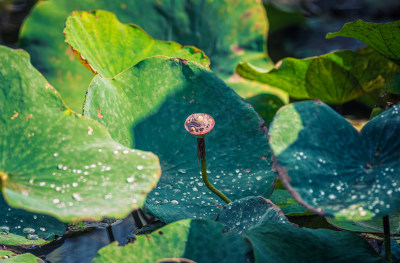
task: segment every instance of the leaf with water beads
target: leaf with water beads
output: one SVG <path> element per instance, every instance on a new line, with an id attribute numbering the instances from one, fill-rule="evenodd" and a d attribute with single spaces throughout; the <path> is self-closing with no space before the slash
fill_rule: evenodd
<path id="1" fill-rule="evenodd" d="M 274 204 L 269 200 L 264 198 L 261 195 L 256 197 L 246 197 L 228 204 L 221 209 L 218 214 L 217 221 L 223 223 L 225 226 L 225 231 L 234 231 L 242 235 L 251 229 L 262 224 L 267 221 L 277 222 L 279 223 L 290 224 L 288 220 L 283 213 L 279 207 Z"/>
<path id="2" fill-rule="evenodd" d="M 397 105 L 370 120 L 359 133 L 351 124 L 325 104 L 319 101 L 307 101 L 288 105 L 281 109 L 273 120 L 269 134 L 270 145 L 274 155 L 276 168 L 284 185 L 298 202 L 310 210 L 319 214 L 332 216 L 336 218 L 355 221 L 362 220 L 367 220 L 377 216 L 387 215 L 396 211 L 400 208 L 400 187 L 398 177 L 400 170 L 400 141 L 398 135 L 400 131 L 400 106 Z"/>
<path id="3" fill-rule="evenodd" d="M 53 239 L 55 235 L 62 236 L 68 224 L 63 223 L 52 217 L 40 214 L 31 213 L 21 209 L 16 209 L 8 206 L 2 196 L 0 196 L 0 205 L 2 213 L 0 213 L 0 245 L 6 245 L 41 244 Z"/>
<path id="4" fill-rule="evenodd" d="M 208 175 L 210 182 L 230 199 L 235 200 L 248 196 L 262 195 L 269 198 L 273 190 L 276 174 L 272 169 L 270 156 L 264 123 L 251 106 L 242 99 L 210 71 L 198 64 L 175 58 L 153 57 L 145 60 L 111 79 L 96 76 L 89 87 L 85 107 L 85 115 L 98 121 L 108 127 L 112 137 L 127 146 L 134 146 L 138 149 L 151 151 L 159 156 L 163 174 L 157 186 L 148 197 L 145 206 L 147 211 L 165 222 L 170 222 L 187 218 L 204 218 L 215 219 L 219 209 L 224 203 L 204 185 L 198 162 L 196 138 L 187 133 L 183 125 L 188 115 L 198 112 L 203 112 L 213 116 L 215 123 L 213 130 L 208 133 L 206 145 Z M 98 117 L 98 108 L 102 109 L 102 118 Z"/>
<path id="5" fill-rule="evenodd" d="M 0 110 L 0 129 L 2 133 L 0 140 L 0 169 L 1 189 L 6 200 L 11 206 L 35 212 L 49 214 L 63 221 L 74 221 L 87 218 L 98 219 L 105 217 L 124 217 L 133 209 L 142 205 L 148 192 L 154 187 L 160 174 L 158 159 L 154 154 L 127 148 L 112 140 L 106 128 L 94 121 L 73 112 L 65 106 L 58 93 L 30 63 L 26 52 L 13 50 L 5 47 L 0 47 L 0 59 L 5 65 L 0 70 L 0 102 L 3 106 Z"/>

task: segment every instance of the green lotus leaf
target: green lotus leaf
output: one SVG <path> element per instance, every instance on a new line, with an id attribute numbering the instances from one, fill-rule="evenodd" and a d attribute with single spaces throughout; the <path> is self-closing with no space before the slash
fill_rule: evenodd
<path id="1" fill-rule="evenodd" d="M 269 71 L 260 70 L 247 63 L 240 63 L 236 69 L 238 74 L 245 78 L 258 81 L 283 90 L 289 93 L 289 96 L 296 99 L 319 99 L 327 103 L 334 104 L 342 104 L 356 98 L 365 93 L 376 89 L 380 89 L 385 86 L 385 82 L 393 78 L 397 70 L 397 66 L 384 58 L 380 54 L 370 49 L 366 48 L 355 52 L 348 50 L 339 51 L 319 56 L 304 59 L 286 58 L 277 63 L 275 67 Z"/>
<path id="2" fill-rule="evenodd" d="M 157 55 L 163 55 L 171 57 L 177 57 L 188 60 L 197 62 L 202 64 L 208 66 L 210 62 L 203 52 L 194 47 L 183 47 L 179 44 L 174 42 L 157 41 L 152 38 L 138 26 L 120 23 L 114 14 L 106 11 L 95 11 L 93 12 L 74 12 L 68 17 L 64 31 L 66 37 L 66 41 L 94 73 L 99 73 L 102 77 L 111 78 L 128 68 L 136 64 L 145 58 Z"/>
<path id="3" fill-rule="evenodd" d="M 265 42 L 268 24 L 262 4 L 252 0 L 246 0 L 233 2 L 229 0 L 215 1 L 211 0 L 165 1 L 154 0 L 142 1 L 131 0 L 123 1 L 107 1 L 53 0 L 39 1 L 25 21 L 21 30 L 19 46 L 31 53 L 33 64 L 49 81 L 53 85 L 57 87 L 68 105 L 80 112 L 87 87 L 93 75 L 89 71 L 85 71 L 64 40 L 62 32 L 67 18 L 71 12 L 76 10 L 87 11 L 99 9 L 111 11 L 124 23 L 134 23 L 141 27 L 150 35 L 156 39 L 174 41 L 184 45 L 192 45 L 204 51 L 210 58 L 212 62 L 211 68 L 226 79 L 233 74 L 234 69 L 239 61 L 246 61 L 263 68 L 271 67 L 271 62 L 268 58 L 265 49 Z"/>
<path id="4" fill-rule="evenodd" d="M 398 210 L 400 205 L 400 186 L 398 180 L 400 151 L 399 150 L 400 141 L 397 134 L 400 130 L 399 104 L 372 119 L 359 132 L 347 121 L 328 106 L 320 101 L 306 101 L 291 104 L 282 108 L 274 118 L 269 133 L 269 142 L 274 155 L 276 168 L 284 185 L 298 202 L 310 210 L 319 214 L 333 216 L 340 219 L 357 221 L 390 214 Z"/>
<path id="5" fill-rule="evenodd" d="M 242 99 L 212 72 L 198 64 L 175 58 L 153 57 L 145 60 L 111 79 L 96 76 L 89 87 L 85 105 L 85 115 L 98 121 L 107 127 L 114 139 L 127 146 L 133 146 L 138 149 L 155 152 L 160 159 L 162 170 L 162 177 L 157 186 L 148 197 L 145 206 L 146 210 L 166 223 L 187 218 L 204 218 L 215 219 L 219 208 L 225 203 L 204 185 L 201 177 L 196 138 L 188 133 L 184 127 L 184 122 L 189 115 L 198 112 L 204 112 L 214 117 L 216 125 L 206 138 L 206 155 L 210 181 L 231 200 L 237 200 L 247 196 L 262 195 L 268 197 L 272 194 L 276 176 L 271 167 L 270 151 L 265 133 L 266 129 L 264 123 L 249 104 Z"/>
<path id="6" fill-rule="evenodd" d="M 279 222 L 289 224 L 289 222 L 282 212 L 279 207 L 272 203 L 271 201 L 260 196 L 256 197 L 248 197 L 232 202 L 225 206 L 220 210 L 218 214 L 217 221 L 223 223 L 225 226 L 225 231 L 234 231 L 242 235 L 251 229 L 267 221 Z"/>
<path id="7" fill-rule="evenodd" d="M 316 229 L 300 228 L 287 224 L 282 224 L 274 222 L 266 222 L 262 225 L 254 228 L 247 232 L 246 237 L 251 243 L 256 262 L 353 262 L 387 262 L 377 254 L 367 241 L 350 232 L 335 231 L 324 229 Z"/>
<path id="8" fill-rule="evenodd" d="M 207 263 L 218 262 L 237 263 L 248 262 L 251 251 L 250 247 L 246 240 L 241 236 L 233 232 L 224 233 L 224 227 L 221 223 L 205 220 L 198 220 L 184 220 L 172 223 L 156 231 L 149 235 L 138 236 L 134 244 L 129 244 L 123 247 L 119 246 L 115 243 L 100 249 L 93 261 L 94 263 L 109 262 L 139 262 L 143 263 L 170 262 L 165 259 L 171 259 L 187 258 L 198 263 L 207 262 Z"/>
<path id="9" fill-rule="evenodd" d="M 36 238 L 34 235 L 30 234 L 20 235 L 12 233 L 4 232 L 0 232 L 0 245 L 22 246 L 25 245 L 36 246 L 45 244 L 47 241 L 41 238 Z"/>
<path id="10" fill-rule="evenodd" d="M 45 261 L 29 253 L 21 254 L 16 254 L 13 252 L 12 251 L 0 250 L 0 262 L 9 263 L 44 263 Z"/>
<path id="11" fill-rule="evenodd" d="M 106 128 L 94 121 L 73 112 L 65 106 L 58 93 L 30 63 L 27 53 L 0 46 L 0 59 L 4 65 L 0 70 L 0 129 L 2 133 L 0 144 L 0 185 L 5 199 L 10 206 L 25 209 L 32 212 L 48 214 L 64 222 L 86 219 L 100 219 L 104 217 L 124 217 L 133 209 L 142 205 L 148 192 L 154 187 L 160 175 L 160 168 L 158 159 L 154 154 L 127 148 L 112 140 Z"/>
<path id="12" fill-rule="evenodd" d="M 122 24 L 118 21 L 115 15 L 106 11 L 96 11 L 94 12 L 74 12 L 67 20 L 64 32 L 66 36 L 66 41 L 78 55 L 83 63 L 94 73 L 97 73 L 106 78 L 111 78 L 126 69 L 136 64 L 147 57 L 158 55 L 163 55 L 171 57 L 177 57 L 187 60 L 197 62 L 208 67 L 210 62 L 203 52 L 194 47 L 183 47 L 179 44 L 174 42 L 157 41 L 153 39 L 139 27 L 134 25 Z M 244 79 L 237 75 L 234 75 L 226 80 L 233 89 L 245 98 L 254 96 L 256 94 L 261 94 L 248 101 L 253 105 L 264 120 L 269 124 L 276 111 L 289 100 L 287 94 L 278 89 L 271 88 L 266 85 L 257 82 Z M 254 62 L 254 56 L 261 57 L 259 52 L 249 59 Z"/>
<path id="13" fill-rule="evenodd" d="M 394 22 L 382 24 L 376 23 L 365 22 L 361 20 L 357 20 L 357 21 L 346 23 L 340 31 L 332 33 L 327 34 L 326 38 L 329 39 L 339 36 L 344 37 L 349 37 L 357 39 L 363 42 L 368 46 L 380 53 L 388 59 L 392 61 L 398 65 L 400 65 L 400 20 Z"/>
<path id="14" fill-rule="evenodd" d="M 383 226 L 383 222 L 382 218 L 378 217 L 371 220 L 363 221 L 345 221 L 327 217 L 327 221 L 331 224 L 340 229 L 343 229 L 355 232 L 374 233 L 384 233 Z M 391 234 L 400 234 L 400 212 L 389 215 L 390 226 L 390 230 Z"/>
<path id="15" fill-rule="evenodd" d="M 304 215 L 307 211 L 307 209 L 302 206 L 295 200 L 292 197 L 286 190 L 280 189 L 275 189 L 271 197 L 270 198 L 273 203 L 279 206 L 283 213 L 288 216 L 288 215 L 295 216 L 300 215 Z"/>
<path id="16" fill-rule="evenodd" d="M 24 210 L 11 208 L 6 203 L 2 196 L 0 196 L 0 207 L 2 212 L 0 215 L 0 244 L 5 245 L 10 245 L 33 244 L 33 243 L 40 244 L 45 243 L 44 239 L 48 240 L 52 240 L 55 235 L 62 236 L 67 226 L 67 224 L 61 222 L 52 217 L 44 215 L 31 213 Z M 29 234 L 36 235 L 30 239 L 27 238 Z M 35 239 L 37 235 L 39 239 Z"/>

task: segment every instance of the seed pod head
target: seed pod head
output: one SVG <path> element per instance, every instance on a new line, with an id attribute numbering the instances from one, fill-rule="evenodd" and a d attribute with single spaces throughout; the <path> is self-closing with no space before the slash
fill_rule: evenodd
<path id="1" fill-rule="evenodd" d="M 213 117 L 207 114 L 203 113 L 196 113 L 187 117 L 186 121 L 185 122 L 185 128 L 189 133 L 198 137 L 203 137 L 212 130 L 215 124 Z"/>

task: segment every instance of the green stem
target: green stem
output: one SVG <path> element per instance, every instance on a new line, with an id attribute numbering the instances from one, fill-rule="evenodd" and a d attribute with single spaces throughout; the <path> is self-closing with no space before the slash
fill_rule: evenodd
<path id="1" fill-rule="evenodd" d="M 392 262 L 391 257 L 391 246 L 390 235 L 390 231 L 389 216 L 383 216 L 383 222 L 384 234 L 385 256 L 389 263 L 391 263 Z"/>
<path id="2" fill-rule="evenodd" d="M 205 147 L 205 139 L 203 138 L 197 138 L 198 146 L 198 151 L 199 157 L 201 161 L 201 168 L 202 178 L 206 186 L 213 192 L 217 195 L 224 201 L 227 203 L 231 203 L 232 201 L 228 198 L 210 183 L 207 176 L 206 162 Z"/>

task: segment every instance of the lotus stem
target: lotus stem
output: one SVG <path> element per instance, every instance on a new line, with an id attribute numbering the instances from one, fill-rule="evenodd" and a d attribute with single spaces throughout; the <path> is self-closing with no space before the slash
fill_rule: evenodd
<path id="1" fill-rule="evenodd" d="M 197 137 L 197 153 L 198 157 L 201 162 L 201 170 L 202 178 L 205 184 L 211 191 L 217 195 L 224 201 L 228 204 L 232 201 L 228 198 L 212 185 L 208 179 L 207 174 L 206 160 L 205 147 L 205 138 L 206 134 L 210 132 L 213 128 L 215 124 L 213 117 L 207 114 L 203 113 L 196 113 L 189 116 L 186 120 L 184 125 L 186 130 L 191 134 Z"/>
<path id="2" fill-rule="evenodd" d="M 383 220 L 384 236 L 384 242 L 385 248 L 384 246 L 385 252 L 385 257 L 388 261 L 390 263 L 392 262 L 391 257 L 391 246 L 390 233 L 390 229 L 389 216 L 383 216 Z"/>
<path id="3" fill-rule="evenodd" d="M 227 203 L 231 203 L 232 201 L 216 188 L 212 185 L 208 179 L 207 174 L 206 162 L 205 145 L 205 139 L 203 138 L 197 138 L 198 148 L 198 152 L 201 163 L 201 168 L 202 178 L 205 184 L 211 191 L 217 195 L 224 201 Z"/>

